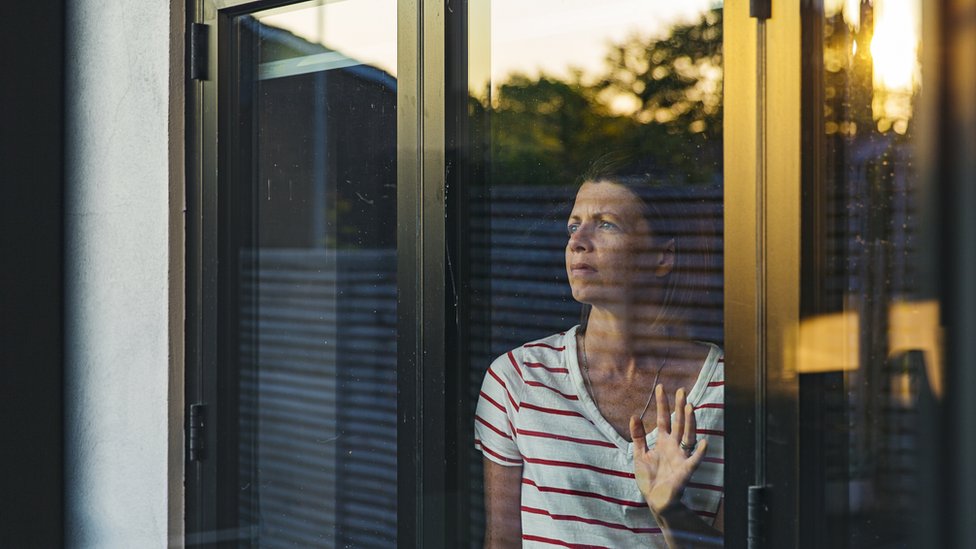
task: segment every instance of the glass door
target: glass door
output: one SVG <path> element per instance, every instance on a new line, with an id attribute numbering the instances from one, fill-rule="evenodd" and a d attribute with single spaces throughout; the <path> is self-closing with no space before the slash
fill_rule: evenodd
<path id="1" fill-rule="evenodd" d="M 944 274 L 937 257 L 935 204 L 936 190 L 931 148 L 935 138 L 935 54 L 922 49 L 923 24 L 931 24 L 939 9 L 933 2 L 878 0 L 816 3 L 802 12 L 804 58 L 803 134 L 805 142 L 803 172 L 804 206 L 802 310 L 798 359 L 799 384 L 800 498 L 800 538 L 803 546 L 860 547 L 940 545 L 934 514 L 918 510 L 937 507 L 936 470 L 944 370 L 938 281 Z M 931 50 L 935 50 L 936 36 L 930 34 Z"/>
<path id="2" fill-rule="evenodd" d="M 303 2 L 267 9 L 231 5 L 219 13 L 212 27 L 218 55 L 215 82 L 202 82 L 204 131 L 209 131 L 202 164 L 216 168 L 202 174 L 198 203 L 201 233 L 199 298 L 205 307 L 196 349 L 202 358 L 199 377 L 190 383 L 191 419 L 207 431 L 206 450 L 190 457 L 188 474 L 198 482 L 187 542 L 242 547 L 319 546 L 391 547 L 397 543 L 398 495 L 398 158 L 397 3 L 389 0 L 354 0 L 342 2 Z"/>
<path id="3" fill-rule="evenodd" d="M 686 490 L 681 504 L 701 532 L 674 531 L 721 544 L 727 468 L 721 350 L 727 341 L 723 263 L 728 245 L 725 231 L 729 185 L 725 70 L 741 60 L 727 58 L 727 29 L 749 21 L 726 18 L 732 2 L 586 1 L 564 0 L 521 2 L 479 0 L 466 3 L 455 53 L 449 53 L 448 141 L 459 145 L 449 158 L 448 213 L 452 288 L 461 312 L 455 341 L 452 396 L 457 404 L 457 458 L 464 498 L 459 545 L 479 547 L 492 537 L 493 523 L 519 522 L 511 541 L 526 546 L 665 546 L 665 533 L 652 516 L 636 487 L 626 439 L 607 422 L 608 406 L 625 392 L 584 383 L 583 345 L 592 353 L 591 365 L 611 354 L 597 335 L 583 344 L 586 326 L 596 334 L 603 309 L 621 310 L 612 300 L 594 302 L 577 292 L 578 277 L 570 264 L 571 220 L 581 188 L 621 188 L 625 180 L 659 241 L 670 242 L 675 266 L 631 295 L 642 311 L 655 311 L 638 332 L 664 344 L 637 357 L 660 361 L 674 345 L 659 378 L 673 407 L 677 387 L 693 393 L 701 422 L 696 437 L 708 440 L 708 452 Z M 502 499 L 495 478 L 514 471 L 514 498 Z M 638 407 L 644 405 L 656 381 L 648 377 L 632 384 L 643 388 Z M 657 283 L 668 288 L 667 314 L 656 290 Z M 701 352 L 704 348 L 717 350 L 711 362 Z M 648 431 L 652 431 L 654 404 L 650 404 Z M 592 270 L 611 273 L 610 263 Z"/>
<path id="4" fill-rule="evenodd" d="M 933 111 L 920 85 L 922 3 L 883 1 L 771 2 L 771 13 L 761 13 L 764 2 L 621 0 L 596 4 L 574 0 L 435 2 L 372 0 L 281 2 L 197 2 L 193 19 L 209 26 L 210 78 L 190 83 L 192 192 L 188 195 L 187 543 L 234 546 L 481 546 L 500 509 L 519 519 L 518 544 L 665 545 L 674 534 L 717 545 L 881 545 L 929 528 L 911 506 L 932 497 L 924 464 L 931 464 L 933 414 L 942 386 L 937 261 L 932 260 L 931 152 L 925 140 Z M 633 435 L 621 419 L 642 406 L 656 419 L 659 381 L 670 412 L 681 388 L 701 421 L 681 448 L 708 447 L 677 501 L 696 529 L 668 528 L 635 487 Z M 645 346 L 633 356 L 635 378 L 615 383 L 610 365 L 621 342 L 608 314 L 634 310 Z M 616 189 L 644 240 L 629 236 L 606 208 L 580 213 L 581 191 Z M 628 251 L 602 263 L 579 260 L 599 238 L 628 240 Z M 491 483 L 517 468 L 517 506 L 497 506 Z M 645 426 L 649 448 L 670 434 L 651 419 Z"/>
<path id="5" fill-rule="evenodd" d="M 940 279 L 945 276 L 936 237 L 940 230 L 936 154 L 938 111 L 937 3 L 840 0 L 817 2 L 771 2 L 771 16 L 726 37 L 726 48 L 738 47 L 756 66 L 740 74 L 727 67 L 726 100 L 730 105 L 737 91 L 754 89 L 754 111 L 728 109 L 726 122 L 754 135 L 733 145 L 745 160 L 726 163 L 729 180 L 754 181 L 726 194 L 727 217 L 726 240 L 741 252 L 726 258 L 726 308 L 729 373 L 728 399 L 730 463 L 744 464 L 747 483 L 735 475 L 728 477 L 727 495 L 743 503 L 727 506 L 727 540 L 749 540 L 774 547 L 878 547 L 939 545 L 939 514 L 946 492 L 938 483 L 938 441 L 943 434 L 944 365 Z M 927 32 L 933 46 L 923 50 L 921 37 Z"/>

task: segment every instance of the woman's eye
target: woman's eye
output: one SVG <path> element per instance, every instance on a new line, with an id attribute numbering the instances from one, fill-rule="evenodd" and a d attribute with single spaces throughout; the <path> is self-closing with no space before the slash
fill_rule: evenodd
<path id="1" fill-rule="evenodd" d="M 577 232 L 579 228 L 579 224 L 571 224 L 567 226 L 567 235 L 571 235 Z"/>
<path id="2" fill-rule="evenodd" d="M 598 226 L 599 228 L 607 230 L 615 230 L 619 229 L 619 227 L 613 223 L 608 221 L 601 221 Z"/>

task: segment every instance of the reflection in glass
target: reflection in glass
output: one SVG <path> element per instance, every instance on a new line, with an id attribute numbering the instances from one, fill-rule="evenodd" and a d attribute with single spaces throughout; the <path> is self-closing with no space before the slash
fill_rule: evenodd
<path id="1" fill-rule="evenodd" d="M 239 359 L 237 363 L 237 473 L 231 497 L 237 498 L 236 521 L 243 546 L 391 547 L 396 541 L 396 168 L 395 2 L 356 1 L 308 3 L 235 18 L 240 60 L 231 187 L 237 196 L 243 230 L 238 243 Z"/>
<path id="2" fill-rule="evenodd" d="M 917 164 L 921 144 L 919 128 L 921 0 L 834 1 L 825 2 L 809 28 L 822 30 L 823 43 L 807 42 L 822 53 L 822 62 L 807 79 L 821 105 L 804 105 L 811 112 L 823 112 L 807 130 L 823 154 L 808 171 L 806 184 L 818 206 L 808 213 L 818 251 L 811 255 L 804 292 L 805 315 L 800 335 L 801 406 L 801 523 L 806 529 L 800 536 L 809 546 L 866 547 L 917 545 L 921 516 L 923 454 L 933 441 L 924 442 L 941 381 L 941 338 L 938 326 L 938 305 L 927 293 L 922 266 L 921 185 Z"/>
<path id="3" fill-rule="evenodd" d="M 701 282 L 685 321 L 688 338 L 722 344 L 722 10 L 719 1 L 671 2 L 618 0 L 596 4 L 577 0 L 548 0 L 528 3 L 496 0 L 471 10 L 468 109 L 473 161 L 465 245 L 470 263 L 473 317 L 469 330 L 469 386 L 472 424 L 479 391 L 491 360 L 524 343 L 568 330 L 580 321 L 580 303 L 573 299 L 566 269 L 566 225 L 582 176 L 597 158 L 622 153 L 632 159 L 631 166 L 656 189 L 655 203 L 684 206 L 680 215 L 700 238 L 689 239 L 711 252 L 712 262 L 694 265 Z M 473 490 L 470 546 L 481 546 L 484 521 L 482 492 Z M 482 479 L 482 454 L 474 451 L 468 456 L 471 479 Z M 714 520 L 714 509 L 701 510 Z"/>

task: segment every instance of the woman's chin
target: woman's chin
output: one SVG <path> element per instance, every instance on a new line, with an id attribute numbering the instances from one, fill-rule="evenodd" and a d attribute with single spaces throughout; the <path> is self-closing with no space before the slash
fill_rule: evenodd
<path id="1" fill-rule="evenodd" d="M 589 305 L 595 308 L 604 309 L 613 311 L 632 306 L 636 303 L 634 298 L 623 296 L 616 294 L 606 295 L 607 292 L 594 291 L 594 289 L 574 289 L 572 293 L 574 300 L 584 305 Z"/>
<path id="2" fill-rule="evenodd" d="M 592 301 L 592 296 L 593 292 L 589 288 L 585 288 L 571 287 L 573 299 L 578 302 L 585 305 L 593 305 Z"/>
<path id="3" fill-rule="evenodd" d="M 606 296 L 601 292 L 593 288 L 583 288 L 581 289 L 574 289 L 572 293 L 574 300 L 582 304 L 597 307 L 602 307 L 610 304 L 612 300 L 608 300 Z"/>

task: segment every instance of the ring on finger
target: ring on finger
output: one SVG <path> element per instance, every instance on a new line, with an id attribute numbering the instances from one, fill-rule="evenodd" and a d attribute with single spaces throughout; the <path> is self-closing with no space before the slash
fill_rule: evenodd
<path id="1" fill-rule="evenodd" d="M 689 453 L 694 452 L 697 442 L 691 443 L 692 444 L 687 444 L 682 440 L 679 444 L 682 450 L 689 452 Z"/>

